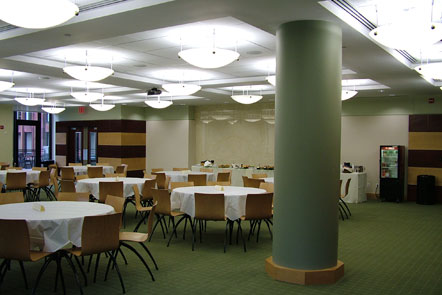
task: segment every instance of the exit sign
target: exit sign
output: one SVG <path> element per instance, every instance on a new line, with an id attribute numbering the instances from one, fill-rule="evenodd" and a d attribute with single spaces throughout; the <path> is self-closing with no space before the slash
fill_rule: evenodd
<path id="1" fill-rule="evenodd" d="M 79 108 L 78 106 L 78 113 L 83 114 L 85 113 L 85 107 L 84 106 L 80 106 Z"/>

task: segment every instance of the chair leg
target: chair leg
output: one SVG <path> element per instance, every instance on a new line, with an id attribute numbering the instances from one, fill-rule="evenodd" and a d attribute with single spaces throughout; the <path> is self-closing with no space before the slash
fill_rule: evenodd
<path id="1" fill-rule="evenodd" d="M 101 254 L 102 253 L 98 253 L 96 259 L 95 267 L 94 272 L 94 276 L 93 281 L 95 284 L 96 280 L 97 272 L 100 258 Z"/>
<path id="2" fill-rule="evenodd" d="M 74 274 L 75 281 L 79 289 L 81 294 L 84 294 L 80 283 L 79 280 L 78 274 L 74 265 L 70 257 L 65 253 L 67 252 L 62 252 L 61 255 L 66 259 Z"/>
<path id="3" fill-rule="evenodd" d="M 125 288 L 123 280 L 116 260 L 114 257 L 113 253 L 109 252 L 109 259 L 114 263 L 117 273 L 119 277 L 120 283 L 123 291 L 123 295 L 125 292 Z M 105 277 L 105 281 L 107 278 L 107 276 L 106 276 Z M 106 274 L 107 275 L 107 272 Z"/>
<path id="4" fill-rule="evenodd" d="M 122 252 L 121 248 L 119 248 L 116 254 L 115 259 L 119 252 L 120 253 L 121 253 L 123 259 L 125 263 L 126 266 L 128 263 L 123 251 Z"/>
<path id="5" fill-rule="evenodd" d="M 86 287 L 87 285 L 87 277 L 81 264 L 77 256 L 74 256 L 75 259 L 80 269 L 80 271 L 82 274 L 84 281 Z M 91 254 L 90 258 L 89 263 L 90 261 L 91 263 L 92 256 Z M 90 263 L 89 264 L 90 267 Z"/>
<path id="6" fill-rule="evenodd" d="M 147 247 L 148 246 L 143 245 L 145 244 L 140 242 L 139 244 L 141 244 L 141 245 L 145 250 L 150 257 L 153 262 L 155 266 L 156 270 L 159 270 L 158 266 L 153 256 Z"/>
<path id="7" fill-rule="evenodd" d="M 341 202 L 338 202 L 339 207 L 343 210 L 342 211 L 344 214 L 347 220 L 348 218 L 349 220 L 349 217 L 344 207 Z"/>
<path id="8" fill-rule="evenodd" d="M 176 230 L 178 226 L 183 220 L 184 218 L 187 224 L 187 218 L 185 214 L 175 225 L 175 222 L 173 222 L 173 229 L 168 241 L 167 246 L 168 247 L 169 247 L 171 240 L 173 236 L 174 233 L 177 238 L 177 232 Z M 185 229 L 184 230 L 185 232 Z"/>
<path id="9" fill-rule="evenodd" d="M 19 263 L 23 277 L 25 285 L 25 288 L 28 289 L 28 284 L 26 275 L 23 263 L 23 261 L 19 261 Z"/>
<path id="10" fill-rule="evenodd" d="M 148 213 L 144 214 L 145 215 L 141 214 L 139 215 L 141 215 L 141 219 L 137 224 L 134 230 L 134 232 L 137 232 L 139 228 L 143 222 L 148 217 Z"/>
<path id="11" fill-rule="evenodd" d="M 63 290 L 63 294 L 66 294 L 66 288 L 63 273 L 61 265 L 61 258 L 59 253 L 56 253 L 57 257 L 56 258 L 57 270 L 57 274 L 60 278 Z M 54 292 L 56 292 L 57 283 L 57 279 L 56 278 L 55 288 Z"/>
<path id="12" fill-rule="evenodd" d="M 230 222 L 231 221 L 227 220 L 225 227 L 224 243 L 224 253 L 226 253 L 227 243 L 228 233 L 229 235 L 228 230 L 230 227 Z"/>
<path id="13" fill-rule="evenodd" d="M 194 219 L 193 223 L 192 232 L 192 251 L 194 251 L 194 247 L 196 240 L 196 225 L 198 221 L 197 219 Z"/>
<path id="14" fill-rule="evenodd" d="M 351 212 L 345 201 L 341 198 L 339 199 L 342 204 L 343 204 L 350 216 L 352 216 Z"/>
<path id="15" fill-rule="evenodd" d="M 10 260 L 4 259 L 1 265 L 0 266 L 0 287 L 2 283 L 7 270 L 8 261 Z"/>
<path id="16" fill-rule="evenodd" d="M 344 217 L 342 211 L 341 206 L 338 205 L 338 208 L 342 221 L 344 221 Z"/>
<path id="17" fill-rule="evenodd" d="M 261 224 L 261 220 L 258 220 L 256 221 L 258 224 L 257 237 L 256 242 L 260 241 L 259 240 L 259 236 Z"/>
<path id="18" fill-rule="evenodd" d="M 123 242 L 121 242 L 120 245 L 123 246 L 124 246 L 129 249 L 134 253 L 137 255 L 137 256 L 142 262 L 148 271 L 151 276 L 152 281 L 155 281 L 155 279 L 152 272 L 151 271 L 149 267 L 143 258 L 138 252 L 137 250 L 128 244 Z"/>
<path id="19" fill-rule="evenodd" d="M 237 233 L 241 233 L 240 234 L 243 244 L 244 252 L 247 252 L 245 239 L 244 238 L 241 225 L 241 221 L 239 218 L 237 221 L 238 225 L 238 229 Z"/>
<path id="20" fill-rule="evenodd" d="M 42 276 L 42 275 L 46 269 L 50 262 L 51 262 L 55 259 L 52 257 L 48 257 L 50 258 L 46 259 L 39 272 L 37 276 L 37 278 L 34 286 L 32 292 L 32 294 L 35 294 L 37 288 L 40 280 Z"/>
<path id="21" fill-rule="evenodd" d="M 270 227 L 269 220 L 268 219 L 264 219 L 264 221 L 266 224 L 268 228 L 271 239 L 272 240 L 273 239 L 273 235 L 271 230 Z"/>

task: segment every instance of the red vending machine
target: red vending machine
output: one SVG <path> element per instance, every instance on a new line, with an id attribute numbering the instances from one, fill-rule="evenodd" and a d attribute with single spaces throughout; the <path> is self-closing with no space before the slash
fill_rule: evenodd
<path id="1" fill-rule="evenodd" d="M 380 197 L 382 201 L 401 202 L 404 196 L 404 168 L 405 150 L 404 146 L 394 145 L 388 146 L 380 146 Z"/>

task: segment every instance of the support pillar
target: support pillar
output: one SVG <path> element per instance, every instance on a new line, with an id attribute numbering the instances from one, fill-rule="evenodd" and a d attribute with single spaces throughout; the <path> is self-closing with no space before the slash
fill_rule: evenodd
<path id="1" fill-rule="evenodd" d="M 274 231 L 272 257 L 266 259 L 266 270 L 270 276 L 278 280 L 301 284 L 315 284 L 334 283 L 344 275 L 344 264 L 337 259 L 338 243 L 338 210 L 341 127 L 341 86 L 342 34 L 339 26 L 330 22 L 311 20 L 291 22 L 281 25 L 277 32 L 277 63 L 275 145 L 275 189 L 274 212 Z"/>

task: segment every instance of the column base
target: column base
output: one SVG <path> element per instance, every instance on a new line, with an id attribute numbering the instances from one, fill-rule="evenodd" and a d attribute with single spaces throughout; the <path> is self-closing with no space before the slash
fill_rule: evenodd
<path id="1" fill-rule="evenodd" d="M 282 281 L 295 284 L 306 285 L 331 284 L 336 283 L 339 279 L 343 277 L 344 273 L 344 263 L 338 260 L 336 266 L 330 268 L 315 270 L 306 270 L 283 267 L 278 265 L 273 262 L 272 256 L 266 259 L 266 270 L 269 276 L 270 276 L 276 280 Z"/>

